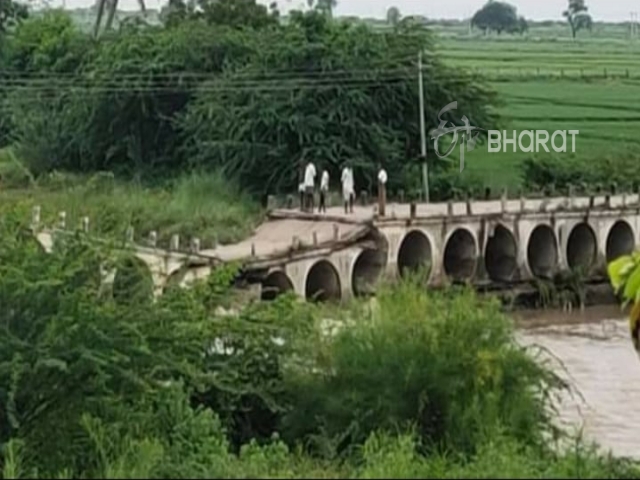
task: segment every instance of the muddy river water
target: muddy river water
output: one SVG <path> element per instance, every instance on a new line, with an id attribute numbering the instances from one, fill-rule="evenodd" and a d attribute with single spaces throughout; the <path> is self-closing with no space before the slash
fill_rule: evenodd
<path id="1" fill-rule="evenodd" d="M 560 374 L 571 383 L 574 390 L 573 395 L 564 395 L 560 404 L 560 419 L 565 425 L 582 428 L 586 438 L 597 442 L 605 449 L 610 450 L 616 455 L 640 458 L 640 360 L 633 349 L 628 330 L 628 324 L 624 316 L 617 307 L 591 307 L 582 312 L 568 313 L 548 311 L 524 312 L 516 315 L 519 324 L 518 339 L 521 343 L 540 345 L 550 352 L 549 358 L 557 367 Z"/>

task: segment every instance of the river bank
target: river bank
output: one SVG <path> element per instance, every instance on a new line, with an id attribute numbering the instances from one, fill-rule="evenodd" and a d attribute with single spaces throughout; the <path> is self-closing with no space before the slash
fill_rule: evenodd
<path id="1" fill-rule="evenodd" d="M 479 293 L 497 296 L 507 311 L 511 312 L 547 310 L 556 308 L 565 311 L 581 310 L 587 307 L 604 306 L 614 307 L 619 304 L 608 280 L 603 278 L 587 282 L 579 281 L 571 285 L 560 285 L 556 283 L 510 285 L 503 288 L 477 288 Z"/>

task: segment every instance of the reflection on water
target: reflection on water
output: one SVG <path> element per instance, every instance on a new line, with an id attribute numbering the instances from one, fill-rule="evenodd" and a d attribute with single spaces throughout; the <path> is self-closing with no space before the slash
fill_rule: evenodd
<path id="1" fill-rule="evenodd" d="M 603 448 L 612 450 L 615 455 L 640 458 L 640 361 L 633 348 L 628 331 L 628 324 L 619 310 L 599 308 L 587 309 L 582 313 L 572 315 L 555 312 L 539 312 L 520 315 L 522 329 L 518 330 L 518 340 L 525 345 L 537 344 L 548 350 L 555 359 L 553 363 L 566 371 L 560 371 L 561 375 L 571 383 L 578 394 L 564 396 L 560 406 L 561 420 L 583 428 L 586 437 L 599 443 Z"/>

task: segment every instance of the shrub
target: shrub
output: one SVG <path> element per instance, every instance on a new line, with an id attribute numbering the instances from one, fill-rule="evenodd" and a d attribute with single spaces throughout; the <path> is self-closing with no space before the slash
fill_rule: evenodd
<path id="1" fill-rule="evenodd" d="M 540 445 L 553 430 L 548 394 L 563 383 L 535 361 L 513 341 L 513 325 L 499 310 L 497 304 L 485 301 L 468 291 L 444 294 L 428 294 L 418 285 L 408 284 L 378 294 L 375 308 L 370 309 L 358 303 L 349 316 L 358 319 L 342 329 L 334 339 L 321 341 L 316 350 L 317 357 L 313 373 L 299 370 L 294 378 L 295 408 L 286 419 L 287 433 L 295 438 L 323 435 L 332 440 L 332 448 L 338 452 L 354 445 L 360 445 L 377 429 L 392 431 L 414 427 L 422 442 L 428 447 L 450 448 L 460 452 L 473 453 L 481 441 L 499 430 L 520 440 Z"/>

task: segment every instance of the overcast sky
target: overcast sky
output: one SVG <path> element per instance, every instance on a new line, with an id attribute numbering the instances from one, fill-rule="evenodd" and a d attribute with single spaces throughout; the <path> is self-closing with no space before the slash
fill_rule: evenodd
<path id="1" fill-rule="evenodd" d="M 387 8 L 393 5 L 397 6 L 403 14 L 418 14 L 433 18 L 465 18 L 471 16 L 473 12 L 482 6 L 486 0 L 338 0 L 337 15 L 353 15 L 384 18 Z M 640 12 L 640 0 L 585 0 L 595 21 L 622 21 L 629 20 L 631 11 Z M 509 2 L 517 7 L 519 14 L 529 18 L 538 20 L 547 19 L 560 19 L 562 10 L 567 6 L 567 0 L 510 0 Z M 306 5 L 306 0 L 278 0 L 281 11 Z M 68 8 L 91 6 L 95 0 L 65 0 Z M 120 9 L 137 9 L 137 0 L 120 0 Z M 166 0 L 145 0 L 149 8 L 156 8 L 166 3 Z M 51 4 L 57 6 L 61 5 L 63 0 L 51 0 Z M 268 5 L 271 0 L 257 0 Z"/>

